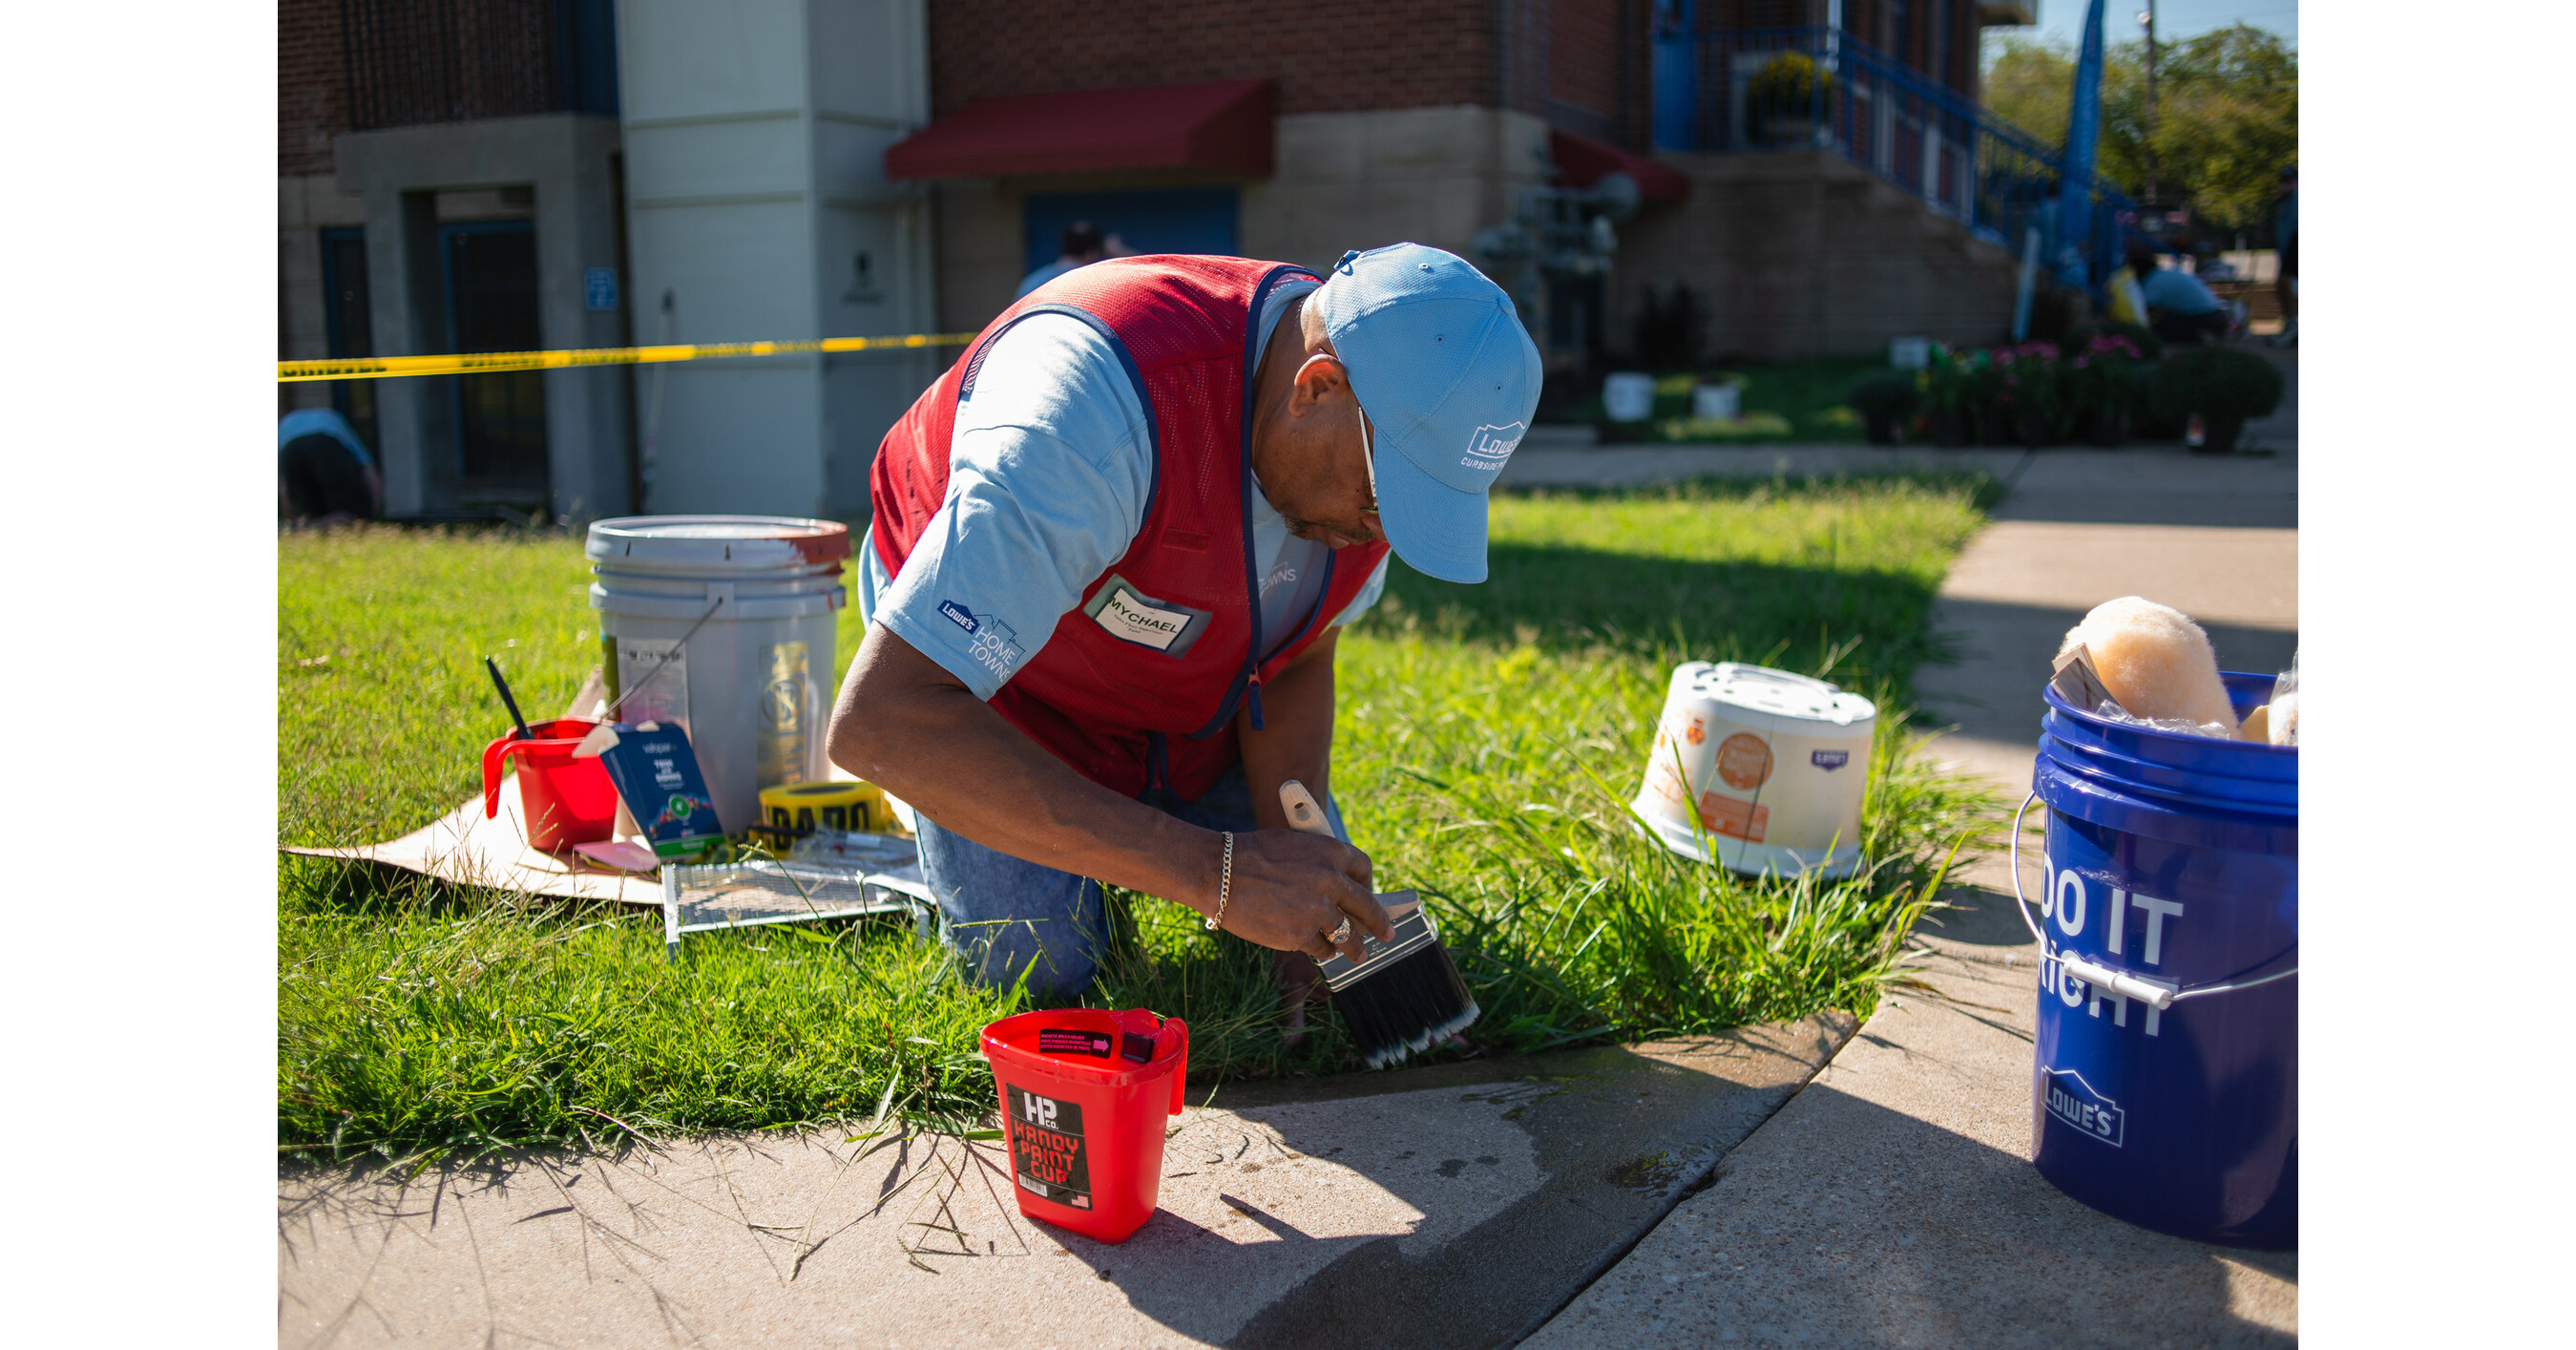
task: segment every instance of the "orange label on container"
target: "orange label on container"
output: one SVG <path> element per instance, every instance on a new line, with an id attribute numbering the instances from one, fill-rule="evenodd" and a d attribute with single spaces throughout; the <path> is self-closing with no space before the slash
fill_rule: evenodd
<path id="1" fill-rule="evenodd" d="M 1739 791 L 1751 791 L 1765 783 L 1773 770 L 1773 758 L 1770 748 L 1762 738 L 1746 731 L 1729 735 L 1720 745 L 1715 755 L 1715 766 L 1722 781 Z"/>
<path id="2" fill-rule="evenodd" d="M 1695 716 L 1691 721 L 1687 730 L 1687 738 L 1690 744 L 1694 746 L 1702 744 L 1706 738 L 1703 720 Z"/>
<path id="3" fill-rule="evenodd" d="M 1712 792 L 1704 792 L 1700 799 L 1699 813 L 1703 826 L 1715 834 L 1743 839 L 1748 842 L 1762 842 L 1767 832 L 1769 808 Z"/>

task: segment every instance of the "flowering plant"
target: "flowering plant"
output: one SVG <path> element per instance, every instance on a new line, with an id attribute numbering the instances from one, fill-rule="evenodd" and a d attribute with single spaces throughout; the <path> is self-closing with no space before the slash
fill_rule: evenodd
<path id="1" fill-rule="evenodd" d="M 2125 416 L 2132 411 L 2142 378 L 2145 359 L 2137 343 L 2123 334 L 2097 331 L 2083 337 L 2081 347 L 2071 344 L 2062 372 L 2066 409 L 2070 415 Z"/>
<path id="2" fill-rule="evenodd" d="M 2066 380 L 2057 347 L 2051 342 L 2034 341 L 1993 349 L 1990 368 L 1996 373 L 1994 404 L 2006 417 L 2017 417 L 2026 412 L 2038 414 L 2054 426 L 2063 420 L 2066 410 Z"/>

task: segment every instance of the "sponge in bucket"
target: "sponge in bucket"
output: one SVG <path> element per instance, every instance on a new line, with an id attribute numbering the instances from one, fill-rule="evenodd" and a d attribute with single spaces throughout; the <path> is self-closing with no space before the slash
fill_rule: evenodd
<path id="1" fill-rule="evenodd" d="M 2065 636 L 2059 657 L 2080 644 L 2087 648 L 2104 687 L 2133 717 L 2154 722 L 2188 723 L 2215 737 L 2235 738 L 2238 722 L 2220 677 L 2213 647 L 2204 631 L 2179 611 L 2132 595 L 2099 604 Z"/>

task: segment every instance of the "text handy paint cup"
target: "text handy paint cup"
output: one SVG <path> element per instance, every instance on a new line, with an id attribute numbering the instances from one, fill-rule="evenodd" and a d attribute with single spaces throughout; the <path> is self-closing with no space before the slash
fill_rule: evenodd
<path id="1" fill-rule="evenodd" d="M 1163 1019 L 1148 1010 L 1065 1009 L 1018 1014 L 986 1026 L 980 1042 L 996 1079 L 1019 1208 L 1023 1214 L 1111 1244 L 1124 1242 L 1142 1226 L 1157 1207 L 1166 1118 L 1182 1113 L 1189 1032 L 1182 1019 Z"/>
<path id="2" fill-rule="evenodd" d="M 523 821 L 528 844 L 543 851 L 560 852 L 576 844 L 605 841 L 613 836 L 618 797 L 599 757 L 575 759 L 572 752 L 597 724 L 580 718 L 530 724 L 535 739 L 506 736 L 489 743 L 482 758 L 487 820 L 498 815 L 500 784 L 506 761 L 516 757 Z"/>

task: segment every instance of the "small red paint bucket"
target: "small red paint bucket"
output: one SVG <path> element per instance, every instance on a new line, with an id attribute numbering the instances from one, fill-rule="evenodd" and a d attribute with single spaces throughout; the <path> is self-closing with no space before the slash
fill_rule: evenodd
<path id="1" fill-rule="evenodd" d="M 1121 1243 L 1141 1228 L 1157 1207 L 1166 1119 L 1183 1111 L 1188 1032 L 1185 1022 L 1142 1010 L 1069 1009 L 1018 1014 L 989 1025 L 982 1032 L 982 1048 L 996 1078 L 1020 1212 L 1106 1243 Z"/>
<path id="2" fill-rule="evenodd" d="M 523 818 L 530 846 L 557 853 L 577 844 L 611 839 L 619 799 L 599 757 L 575 759 L 572 752 L 597 723 L 580 719 L 560 719 L 529 725 L 536 739 L 507 736 L 489 743 L 482 760 L 487 819 L 497 816 L 501 778 L 505 761 L 516 756 Z"/>

